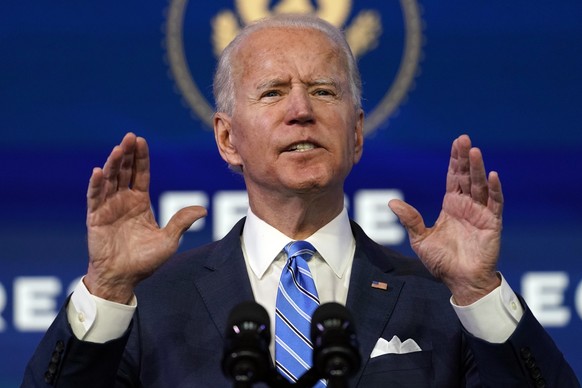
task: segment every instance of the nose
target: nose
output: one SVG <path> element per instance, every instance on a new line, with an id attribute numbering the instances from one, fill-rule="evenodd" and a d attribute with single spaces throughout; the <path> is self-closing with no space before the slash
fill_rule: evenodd
<path id="1" fill-rule="evenodd" d="M 312 123 L 314 120 L 314 115 L 312 103 L 309 94 L 305 89 L 296 87 L 292 89 L 288 97 L 288 103 L 285 122 L 289 125 L 298 124 L 302 124 Z"/>

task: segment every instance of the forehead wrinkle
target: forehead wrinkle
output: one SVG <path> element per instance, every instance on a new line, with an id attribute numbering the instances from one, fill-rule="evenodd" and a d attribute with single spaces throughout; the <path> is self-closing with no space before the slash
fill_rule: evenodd
<path id="1" fill-rule="evenodd" d="M 342 94 L 348 87 L 347 61 L 337 43 L 322 34 L 325 43 L 321 44 L 315 49 L 309 50 L 287 62 L 285 73 L 290 70 L 291 74 L 279 74 L 280 56 L 281 44 L 273 45 L 272 41 L 265 45 L 264 40 L 278 34 L 279 31 L 298 33 L 314 33 L 319 36 L 318 31 L 282 28 L 270 28 L 255 31 L 245 38 L 233 53 L 232 69 L 233 83 L 236 85 L 248 80 L 252 73 L 255 78 L 257 69 L 254 64 L 258 61 L 264 69 L 260 72 L 269 72 L 274 69 L 275 74 L 264 74 L 264 78 L 255 83 L 251 90 L 260 91 L 270 88 L 290 88 L 297 78 L 299 82 L 307 87 L 328 86 L 333 87 Z M 313 61 L 326 63 L 327 71 L 318 74 Z M 284 40 L 290 38 L 284 36 L 280 38 Z M 330 69 L 335 69 L 332 75 Z M 315 74 L 310 72 L 316 70 Z"/>

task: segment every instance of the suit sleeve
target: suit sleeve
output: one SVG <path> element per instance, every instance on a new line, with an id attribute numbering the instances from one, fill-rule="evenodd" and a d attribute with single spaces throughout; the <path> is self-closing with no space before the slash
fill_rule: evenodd
<path id="1" fill-rule="evenodd" d="M 573 371 L 549 335 L 535 318 L 522 298 L 519 299 L 524 307 L 524 314 L 516 329 L 506 342 L 499 344 L 494 344 L 477 338 L 465 331 L 465 335 L 477 366 L 480 383 L 484 386 L 501 387 L 581 387 Z"/>
<path id="2" fill-rule="evenodd" d="M 100 344 L 78 340 L 73 333 L 67 318 L 66 305 L 61 310 L 41 341 L 25 370 L 21 387 L 102 387 L 131 386 L 131 384 L 121 384 L 117 375 L 131 329 L 131 326 L 123 336 L 117 339 Z"/>

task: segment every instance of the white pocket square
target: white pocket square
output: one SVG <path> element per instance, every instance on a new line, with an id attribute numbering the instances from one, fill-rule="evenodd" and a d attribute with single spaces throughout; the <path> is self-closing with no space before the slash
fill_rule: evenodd
<path id="1" fill-rule="evenodd" d="M 403 342 L 396 335 L 389 341 L 385 340 L 384 338 L 380 338 L 377 342 L 370 356 L 372 358 L 386 354 L 402 354 L 421 351 L 421 349 L 417 343 L 413 340 L 409 338 Z"/>

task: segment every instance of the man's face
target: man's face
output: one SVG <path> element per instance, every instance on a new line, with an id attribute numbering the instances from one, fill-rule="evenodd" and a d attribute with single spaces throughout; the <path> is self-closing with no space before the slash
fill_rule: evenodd
<path id="1" fill-rule="evenodd" d="M 223 120 L 215 120 L 215 126 L 227 128 L 226 142 L 230 148 L 225 153 L 221 148 L 221 154 L 231 165 L 241 165 L 249 193 L 258 190 L 264 194 L 270 192 L 294 194 L 316 190 L 343 190 L 343 183 L 348 173 L 361 156 L 363 141 L 363 112 L 356 108 L 351 96 L 344 58 L 337 47 L 321 32 L 314 30 L 272 28 L 254 32 L 240 46 L 233 64 L 235 88 L 235 106 L 232 118 L 220 113 Z"/>

